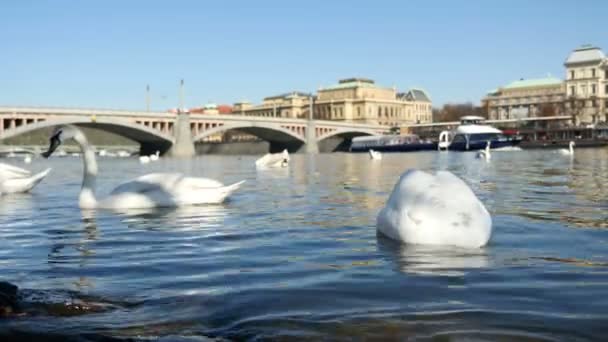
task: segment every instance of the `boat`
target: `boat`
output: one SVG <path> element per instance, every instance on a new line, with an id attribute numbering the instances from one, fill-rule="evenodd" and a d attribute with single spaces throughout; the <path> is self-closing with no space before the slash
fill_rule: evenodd
<path id="1" fill-rule="evenodd" d="M 492 149 L 511 147 L 518 145 L 522 140 L 521 136 L 514 134 L 508 134 L 492 126 L 485 124 L 485 118 L 478 116 L 463 116 L 460 121 L 460 125 L 453 131 L 444 131 L 440 133 L 437 149 L 442 150 L 468 151 L 481 150 L 485 149 L 488 141 Z"/>
<path id="2" fill-rule="evenodd" d="M 437 150 L 437 142 L 421 139 L 418 135 L 412 134 L 407 134 L 405 135 L 392 135 L 370 136 L 362 136 L 353 138 L 350 148 L 350 152 L 367 152 L 370 150 L 381 152 L 408 152 L 428 150 Z"/>

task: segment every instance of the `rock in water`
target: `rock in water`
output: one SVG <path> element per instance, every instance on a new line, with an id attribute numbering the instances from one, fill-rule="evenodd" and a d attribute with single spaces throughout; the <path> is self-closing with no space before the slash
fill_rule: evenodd
<path id="1" fill-rule="evenodd" d="M 0 317 L 7 316 L 13 314 L 17 309 L 17 297 L 18 287 L 10 283 L 6 282 L 0 282 Z"/>

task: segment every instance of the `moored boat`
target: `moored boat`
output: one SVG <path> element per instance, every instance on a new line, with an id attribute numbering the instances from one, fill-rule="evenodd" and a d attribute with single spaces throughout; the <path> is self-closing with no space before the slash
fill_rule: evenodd
<path id="1" fill-rule="evenodd" d="M 350 150 L 352 152 L 367 152 L 370 150 L 381 152 L 408 152 L 428 150 L 437 150 L 437 143 L 427 140 L 423 140 L 418 136 L 414 134 L 408 134 L 406 135 L 394 135 L 368 136 L 356 137 L 352 139 Z"/>
<path id="2" fill-rule="evenodd" d="M 511 147 L 518 145 L 523 139 L 517 135 L 509 135 L 494 127 L 485 124 L 485 118 L 477 116 L 462 116 L 460 125 L 454 130 L 441 132 L 439 140 L 439 147 L 444 149 L 460 151 L 479 150 L 485 149 L 488 141 L 492 149 Z"/>

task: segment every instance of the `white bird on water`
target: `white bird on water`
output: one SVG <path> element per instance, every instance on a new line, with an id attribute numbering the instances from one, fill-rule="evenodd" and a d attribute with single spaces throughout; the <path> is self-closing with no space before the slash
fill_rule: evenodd
<path id="1" fill-rule="evenodd" d="M 373 160 L 381 160 L 382 158 L 382 154 L 380 152 L 370 149 L 369 152 L 370 158 Z"/>
<path id="2" fill-rule="evenodd" d="M 487 161 L 491 159 L 490 148 L 490 141 L 487 141 L 486 147 L 485 150 L 481 151 L 479 151 L 476 155 L 477 158 L 483 159 L 487 160 Z"/>
<path id="3" fill-rule="evenodd" d="M 28 154 L 26 154 L 23 161 L 25 162 L 23 163 L 30 164 L 32 160 L 32 159 L 30 155 Z"/>
<path id="4" fill-rule="evenodd" d="M 150 157 L 150 161 L 158 161 L 159 159 L 160 151 L 156 150 L 158 151 L 154 152 L 156 153 L 149 156 Z"/>
<path id="5" fill-rule="evenodd" d="M 8 164 L 0 163 L 0 193 L 4 194 L 29 192 L 30 190 L 44 179 L 51 169 L 49 168 L 39 173 L 32 175 L 30 171 L 17 167 Z"/>
<path id="6" fill-rule="evenodd" d="M 104 199 L 98 200 L 95 195 L 95 183 L 98 170 L 95 155 L 84 134 L 77 127 L 69 125 L 58 127 L 50 138 L 50 145 L 48 151 L 42 154 L 47 159 L 61 143 L 71 139 L 75 141 L 81 149 L 84 161 L 84 172 L 82 186 L 79 197 L 79 206 L 84 209 L 104 208 L 109 209 L 150 208 L 161 207 L 178 207 L 192 205 L 221 203 L 241 185 L 244 181 L 225 186 L 221 183 L 212 179 L 189 177 L 179 173 L 154 173 L 145 175 L 122 184 L 117 187 Z"/>
<path id="7" fill-rule="evenodd" d="M 574 154 L 574 149 L 575 143 L 574 141 L 570 141 L 569 144 L 569 149 L 561 149 L 560 148 L 559 153 L 563 155 L 568 155 L 573 156 Z"/>
<path id="8" fill-rule="evenodd" d="M 486 245 L 492 234 L 492 219 L 485 207 L 463 180 L 448 171 L 438 171 L 435 175 L 417 170 L 409 170 L 402 174 L 394 188 L 385 206 L 377 216 L 377 230 L 389 238 L 409 244 L 445 245 L 472 248 L 476 248 Z"/>
<path id="9" fill-rule="evenodd" d="M 256 160 L 255 164 L 257 169 L 275 168 L 280 168 L 287 167 L 289 163 L 290 159 L 289 153 L 286 148 L 280 153 L 273 153 L 275 154 L 268 153 L 262 157 Z"/>

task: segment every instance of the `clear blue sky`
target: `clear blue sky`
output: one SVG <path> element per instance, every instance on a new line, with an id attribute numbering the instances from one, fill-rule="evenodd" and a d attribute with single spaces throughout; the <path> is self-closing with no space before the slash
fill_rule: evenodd
<path id="1" fill-rule="evenodd" d="M 608 51 L 608 1 L 553 1 L 549 0 L 481 1 L 261 1 L 143 1 L 111 0 L 97 1 L 5 0 L 0 3 L 0 105 L 32 105 L 130 109 L 145 109 L 145 84 L 151 85 L 151 109 L 160 110 L 178 106 L 178 81 L 183 78 L 186 85 L 185 105 L 191 108 L 208 102 L 225 103 L 247 100 L 257 103 L 264 97 L 292 90 L 310 91 L 335 83 L 337 79 L 356 76 L 372 78 L 379 84 L 405 90 L 411 87 L 422 87 L 429 92 L 436 106 L 449 102 L 477 101 L 489 90 L 516 79 L 542 77 L 548 74 L 564 77 L 563 63 L 571 49 L 586 43 L 597 45 Z"/>

